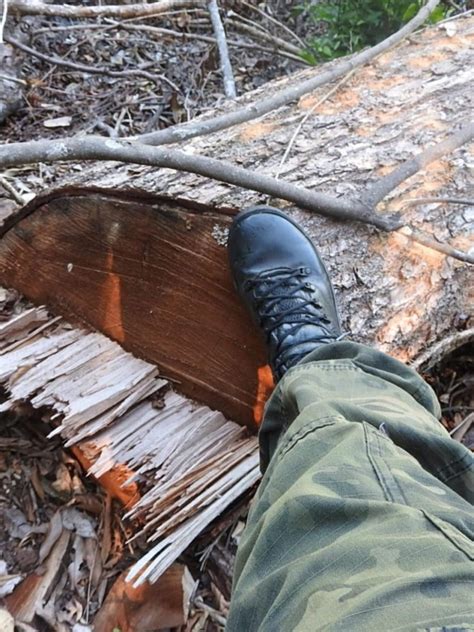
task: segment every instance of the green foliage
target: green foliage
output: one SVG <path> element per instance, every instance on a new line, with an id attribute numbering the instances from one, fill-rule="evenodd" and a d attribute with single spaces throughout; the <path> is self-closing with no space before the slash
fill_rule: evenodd
<path id="1" fill-rule="evenodd" d="M 299 9 L 307 11 L 311 19 L 321 30 L 321 34 L 309 40 L 307 49 L 301 53 L 302 58 L 313 65 L 324 60 L 333 59 L 375 44 L 384 39 L 414 17 L 424 3 L 422 0 L 323 0 L 317 4 L 312 4 Z M 431 13 L 430 22 L 435 23 L 448 15 L 449 10 L 441 4 Z"/>

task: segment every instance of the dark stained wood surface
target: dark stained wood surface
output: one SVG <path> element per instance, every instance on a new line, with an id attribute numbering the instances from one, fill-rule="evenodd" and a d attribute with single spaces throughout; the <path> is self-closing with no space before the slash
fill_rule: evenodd
<path id="1" fill-rule="evenodd" d="M 266 362 L 265 351 L 260 337 L 234 291 L 228 269 L 226 248 L 218 243 L 212 233 L 229 225 L 232 217 L 187 207 L 164 199 L 80 191 L 56 194 L 26 209 L 10 222 L 0 241 L 0 284 L 18 290 L 35 303 L 48 305 L 52 311 L 102 332 L 136 355 L 158 365 L 162 374 L 176 380 L 176 389 L 222 412 L 242 424 L 252 424 L 254 407 L 259 389 L 258 376 Z"/>

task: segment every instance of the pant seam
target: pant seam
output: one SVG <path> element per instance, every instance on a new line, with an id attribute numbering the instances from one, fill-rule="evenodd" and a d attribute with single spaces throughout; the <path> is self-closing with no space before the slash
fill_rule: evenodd
<path id="1" fill-rule="evenodd" d="M 389 465 L 384 456 L 384 446 L 382 443 L 382 437 L 376 429 L 366 422 L 362 422 L 367 449 L 367 455 L 387 500 L 393 503 L 403 504 L 408 505 L 404 494 L 398 482 L 392 473 Z M 387 439 L 383 438 L 384 442 Z"/>
<path id="2" fill-rule="evenodd" d="M 309 422 L 305 423 L 301 429 L 286 440 L 279 448 L 276 456 L 276 460 L 280 461 L 282 457 L 295 447 L 295 446 L 299 441 L 318 428 L 323 428 L 334 424 L 336 419 L 344 419 L 340 416 L 336 415 L 331 415 Z"/>
<path id="3" fill-rule="evenodd" d="M 438 469 L 437 473 L 437 477 L 442 477 L 444 481 L 448 481 L 457 476 L 461 473 L 469 469 L 472 465 L 472 460 L 469 453 L 468 455 L 465 454 L 461 457 L 453 461 Z M 469 463 L 461 470 L 450 474 L 449 470 L 456 466 L 465 462 L 467 457 L 469 457 Z"/>

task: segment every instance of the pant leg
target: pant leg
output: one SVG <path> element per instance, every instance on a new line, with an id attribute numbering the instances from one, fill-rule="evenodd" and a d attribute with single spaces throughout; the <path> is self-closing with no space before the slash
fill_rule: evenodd
<path id="1" fill-rule="evenodd" d="M 473 513 L 474 467 L 471 452 L 450 438 L 436 418 L 440 408 L 432 391 L 415 372 L 392 358 L 356 343 L 341 342 L 321 347 L 288 372 L 277 387 L 267 407 L 260 436 L 264 474 L 238 552 L 227 632 L 284 631 L 383 631 L 387 630 L 474 629 Z"/>

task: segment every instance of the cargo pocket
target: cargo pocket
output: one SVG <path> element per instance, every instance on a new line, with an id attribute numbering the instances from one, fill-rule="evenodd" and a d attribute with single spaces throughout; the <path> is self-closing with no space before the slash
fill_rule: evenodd
<path id="1" fill-rule="evenodd" d="M 422 512 L 429 521 L 433 525 L 447 538 L 449 539 L 452 544 L 466 555 L 469 559 L 474 560 L 474 541 L 451 524 L 440 518 L 426 511 L 422 510 Z"/>

